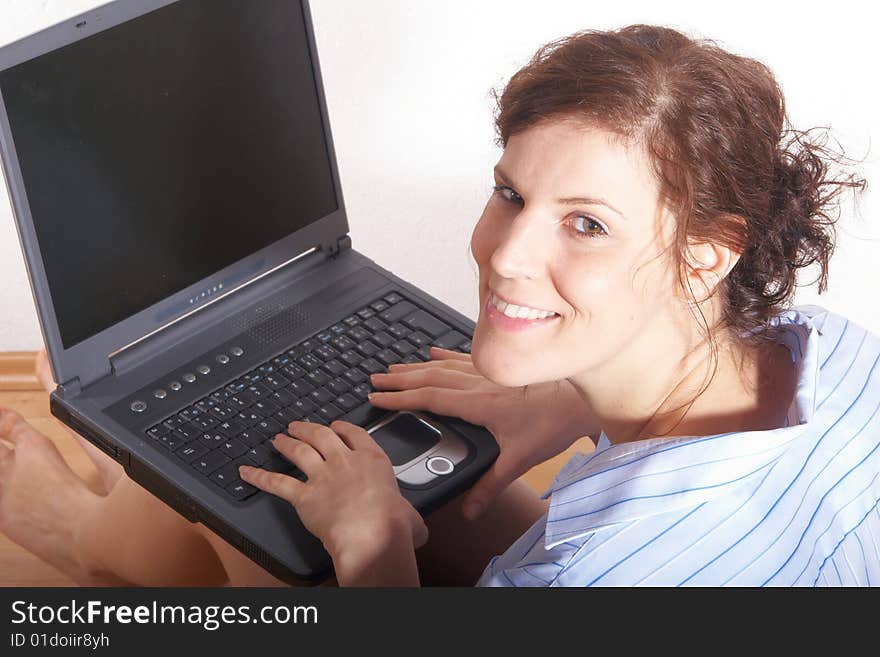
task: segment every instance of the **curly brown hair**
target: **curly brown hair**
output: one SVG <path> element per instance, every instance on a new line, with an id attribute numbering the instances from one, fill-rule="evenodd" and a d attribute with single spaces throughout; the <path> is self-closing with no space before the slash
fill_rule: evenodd
<path id="1" fill-rule="evenodd" d="M 659 183 L 661 197 L 677 218 L 675 253 L 683 274 L 687 263 L 688 239 L 718 243 L 742 253 L 738 262 L 715 292 L 724 295 L 721 326 L 760 340 L 770 320 L 788 304 L 797 285 L 797 271 L 815 263 L 819 268 L 819 292 L 826 290 L 828 263 L 834 249 L 835 223 L 840 214 L 839 195 L 846 188 L 864 189 L 866 182 L 853 174 L 831 176 L 832 167 L 850 159 L 826 147 L 828 130 L 799 131 L 790 127 L 781 90 L 771 70 L 759 61 L 726 52 L 711 40 L 693 39 L 671 28 L 634 24 L 614 31 L 582 31 L 542 46 L 527 65 L 514 74 L 500 95 L 494 91 L 497 107 L 495 119 L 499 146 L 505 148 L 509 137 L 541 121 L 571 118 L 609 131 L 644 147 Z"/>

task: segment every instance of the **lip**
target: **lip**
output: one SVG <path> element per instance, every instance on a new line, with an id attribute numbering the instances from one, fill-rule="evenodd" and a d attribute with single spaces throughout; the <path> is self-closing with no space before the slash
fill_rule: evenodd
<path id="1" fill-rule="evenodd" d="M 531 329 L 549 325 L 561 318 L 558 314 L 539 319 L 527 319 L 511 318 L 502 313 L 490 302 L 493 294 L 502 300 L 507 301 L 503 296 L 495 294 L 490 288 L 484 307 L 488 321 L 494 326 L 501 329 L 509 331 L 518 331 Z"/>

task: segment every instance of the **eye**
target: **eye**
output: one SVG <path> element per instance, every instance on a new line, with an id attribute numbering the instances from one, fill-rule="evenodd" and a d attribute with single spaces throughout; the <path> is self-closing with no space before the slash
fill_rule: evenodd
<path id="1" fill-rule="evenodd" d="M 578 237 L 587 238 L 592 238 L 601 237 L 607 235 L 607 231 L 602 224 L 595 219 L 586 215 L 577 215 L 572 218 L 571 223 Z"/>
<path id="2" fill-rule="evenodd" d="M 511 188 L 505 185 L 495 185 L 493 188 L 494 192 L 502 197 L 506 201 L 522 205 L 523 201 L 522 197 Z"/>

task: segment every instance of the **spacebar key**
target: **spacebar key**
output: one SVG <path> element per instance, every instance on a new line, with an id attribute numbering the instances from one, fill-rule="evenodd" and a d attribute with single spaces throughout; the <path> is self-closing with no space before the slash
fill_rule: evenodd
<path id="1" fill-rule="evenodd" d="M 383 417 L 390 412 L 386 409 L 383 409 L 372 406 L 368 401 L 347 413 L 338 419 L 364 427 Z"/>

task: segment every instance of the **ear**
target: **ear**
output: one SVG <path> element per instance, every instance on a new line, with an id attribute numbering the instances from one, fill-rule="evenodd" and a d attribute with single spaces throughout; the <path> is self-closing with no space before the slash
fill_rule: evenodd
<path id="1" fill-rule="evenodd" d="M 713 242 L 697 242 L 689 241 L 688 248 L 688 255 L 685 274 L 689 286 L 697 303 L 701 303 L 713 295 L 718 286 L 738 262 L 741 252 L 733 248 Z"/>

